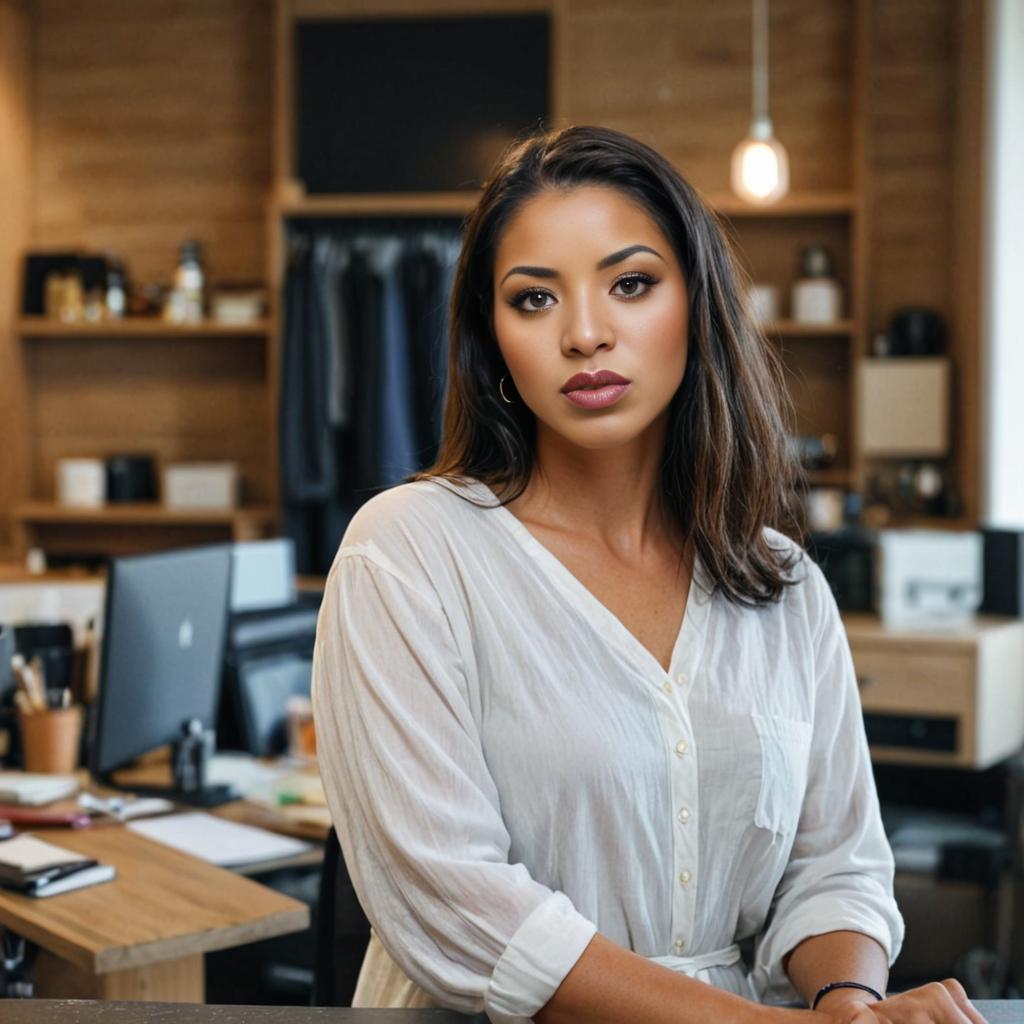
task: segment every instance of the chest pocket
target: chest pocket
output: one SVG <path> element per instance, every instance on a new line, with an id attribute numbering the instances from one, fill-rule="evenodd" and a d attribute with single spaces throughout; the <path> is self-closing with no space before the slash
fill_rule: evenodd
<path id="1" fill-rule="evenodd" d="M 782 834 L 795 833 L 808 779 L 808 767 L 812 726 L 808 723 L 783 717 L 755 714 L 751 716 L 760 747 L 761 767 L 760 785 L 756 804 L 754 822 L 758 827 Z"/>

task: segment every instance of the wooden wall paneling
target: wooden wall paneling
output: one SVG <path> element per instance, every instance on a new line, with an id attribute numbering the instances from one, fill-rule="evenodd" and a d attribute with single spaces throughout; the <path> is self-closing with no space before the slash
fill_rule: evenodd
<path id="1" fill-rule="evenodd" d="M 615 0 L 566 0 L 565 48 L 566 117 L 576 123 L 602 123 L 632 133 L 668 156 L 692 183 L 704 192 L 727 191 L 731 151 L 749 130 L 751 114 L 751 10 L 749 0 L 721 0 L 717 2 L 650 0 L 625 5 Z M 810 5 L 802 0 L 774 0 L 770 7 L 770 104 L 775 130 L 790 154 L 792 190 L 846 189 L 850 184 L 850 0 L 821 0 Z"/>
<path id="2" fill-rule="evenodd" d="M 956 36 L 955 145 L 953 169 L 953 188 L 956 199 L 952 229 L 953 318 L 950 331 L 958 371 L 955 386 L 954 463 L 957 488 L 964 505 L 964 518 L 976 524 L 981 514 L 981 420 L 983 404 L 981 374 L 982 317 L 981 298 L 983 294 L 981 232 L 984 203 L 985 176 L 984 159 L 985 148 L 983 112 L 987 109 L 986 82 L 988 28 L 986 22 L 987 5 L 976 0 L 956 0 Z"/>
<path id="3" fill-rule="evenodd" d="M 140 4 L 134 0 L 94 0 L 85 6 L 72 0 L 40 0 L 36 2 L 34 244 L 41 248 L 77 247 L 113 251 L 125 258 L 134 280 L 170 282 L 180 242 L 193 236 L 203 242 L 210 281 L 265 279 L 265 200 L 270 179 L 269 150 L 271 78 L 268 72 L 271 26 L 269 0 L 185 0 L 169 5 Z"/>
<path id="4" fill-rule="evenodd" d="M 865 467 L 859 444 L 858 411 L 860 407 L 860 378 L 857 368 L 858 361 L 869 353 L 871 340 L 869 302 L 870 286 L 870 232 L 871 226 L 870 121 L 874 100 L 870 70 L 872 55 L 872 0 L 855 0 L 854 12 L 851 138 L 853 188 L 858 201 L 851 220 L 851 261 L 850 314 L 854 322 L 854 332 L 851 338 L 849 386 L 849 463 L 852 486 L 863 492 L 866 478 Z"/>
<path id="5" fill-rule="evenodd" d="M 925 305 L 939 309 L 949 321 L 951 313 L 954 121 L 955 97 L 954 58 L 956 52 L 954 10 L 949 0 L 902 0 L 897 4 L 873 0 L 871 86 L 879 101 L 873 105 L 871 120 L 871 269 L 870 330 L 887 329 L 893 310 L 904 305 Z"/>
<path id="6" fill-rule="evenodd" d="M 11 556 L 20 543 L 9 517 L 12 508 L 26 492 L 29 469 L 26 395 L 22 386 L 22 351 L 14 326 L 20 309 L 21 254 L 30 234 L 31 160 L 31 68 L 32 38 L 31 13 L 28 0 L 0 0 L 0 370 L 0 532 L 0 559 Z"/>

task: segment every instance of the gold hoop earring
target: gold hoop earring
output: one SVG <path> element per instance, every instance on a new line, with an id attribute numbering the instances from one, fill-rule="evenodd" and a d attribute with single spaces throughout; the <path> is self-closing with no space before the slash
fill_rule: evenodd
<path id="1" fill-rule="evenodd" d="M 507 375 L 503 376 L 499 382 L 499 392 L 503 400 L 508 404 L 514 404 L 512 400 L 506 397 L 504 392 L 503 385 Z"/>

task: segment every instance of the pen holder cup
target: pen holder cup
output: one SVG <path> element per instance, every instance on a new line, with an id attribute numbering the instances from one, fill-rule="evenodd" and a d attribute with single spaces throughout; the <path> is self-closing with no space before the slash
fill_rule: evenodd
<path id="1" fill-rule="evenodd" d="M 29 772 L 69 774 L 74 772 L 78 767 L 83 718 L 81 704 L 69 707 L 29 713 L 19 713 L 18 717 L 23 753 L 23 768 Z"/>

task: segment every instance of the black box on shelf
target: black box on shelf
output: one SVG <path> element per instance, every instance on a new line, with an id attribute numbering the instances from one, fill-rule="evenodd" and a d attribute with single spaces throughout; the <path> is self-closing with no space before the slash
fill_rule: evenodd
<path id="1" fill-rule="evenodd" d="M 1024 530 L 1000 530 L 984 528 L 982 532 L 983 538 L 983 599 L 979 610 L 986 614 L 1014 616 L 1019 617 L 1024 616 Z"/>

